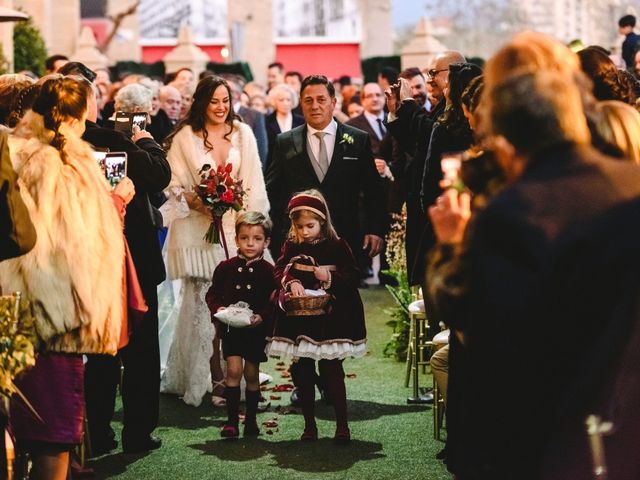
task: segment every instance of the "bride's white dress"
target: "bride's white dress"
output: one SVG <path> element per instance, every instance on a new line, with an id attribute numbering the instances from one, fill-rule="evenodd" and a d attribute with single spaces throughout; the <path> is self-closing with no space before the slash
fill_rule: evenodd
<path id="1" fill-rule="evenodd" d="M 213 352 L 213 340 L 215 331 L 205 299 L 215 267 L 226 258 L 223 247 L 206 243 L 203 239 L 211 221 L 209 217 L 189 209 L 181 195 L 188 180 L 182 180 L 181 185 L 173 179 L 168 191 L 169 199 L 161 209 L 165 222 L 169 224 L 169 231 L 166 243 L 166 255 L 168 278 L 183 280 L 179 298 L 180 305 L 171 344 L 161 382 L 161 392 L 179 394 L 188 405 L 199 406 L 206 393 L 212 390 L 210 362 Z M 242 138 L 248 134 L 245 129 L 231 135 L 232 145 L 226 163 L 232 165 L 232 178 L 241 178 L 248 193 L 248 208 L 266 213 L 269 208 L 257 151 L 254 158 L 241 158 L 241 153 L 246 153 Z M 192 163 L 188 167 L 196 173 L 204 163 L 216 164 L 204 150 L 202 139 L 193 134 L 190 130 L 176 135 L 172 149 L 176 148 Z M 230 257 L 236 256 L 235 231 L 236 212 L 230 211 L 223 216 L 222 223 Z M 257 163 L 255 168 L 248 169 L 244 162 Z M 175 155 L 173 163 L 169 154 L 170 163 L 175 177 Z M 243 140 L 256 142 L 252 137 Z M 251 148 L 248 157 L 253 157 Z"/>
<path id="2" fill-rule="evenodd" d="M 174 334 L 161 384 L 161 391 L 181 395 L 185 403 L 196 406 L 200 405 L 204 395 L 212 390 L 212 386 L 209 361 L 213 353 L 213 339 L 215 331 L 211 319 L 204 297 L 210 285 L 210 281 L 188 279 L 183 282 L 182 291 L 182 301 Z"/>

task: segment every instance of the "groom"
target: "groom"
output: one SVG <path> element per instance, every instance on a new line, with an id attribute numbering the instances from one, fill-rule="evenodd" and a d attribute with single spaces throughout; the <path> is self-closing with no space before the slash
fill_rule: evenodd
<path id="1" fill-rule="evenodd" d="M 364 250 L 373 257 L 382 251 L 386 209 L 384 186 L 377 172 L 368 134 L 355 128 L 337 123 L 332 116 L 336 102 L 334 85 L 324 76 L 312 75 L 305 78 L 301 85 L 300 102 L 306 123 L 278 136 L 270 165 L 266 174 L 266 186 L 271 208 L 271 216 L 274 225 L 271 244 L 272 255 L 277 258 L 291 224 L 286 209 L 289 200 L 294 193 L 313 188 L 319 190 L 326 199 L 333 224 L 339 236 L 345 239 L 356 257 Z M 293 383 L 297 386 L 296 363 L 291 368 Z M 359 215 L 359 205 L 364 205 L 364 215 Z M 298 402 L 295 390 L 292 396 L 292 403 Z M 360 217 L 364 217 L 363 226 L 359 222 Z M 321 381 L 316 381 L 322 392 Z M 363 202 L 358 202 L 362 194 Z"/>

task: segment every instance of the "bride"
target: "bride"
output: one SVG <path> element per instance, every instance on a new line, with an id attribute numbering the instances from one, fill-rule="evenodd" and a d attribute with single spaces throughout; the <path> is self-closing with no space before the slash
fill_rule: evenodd
<path id="1" fill-rule="evenodd" d="M 168 158 L 172 172 L 172 179 L 167 190 L 168 200 L 161 208 L 165 222 L 169 227 L 167 242 L 167 268 L 169 279 L 182 279 L 182 300 L 161 386 L 161 391 L 180 395 L 187 404 L 198 406 L 206 392 L 213 388 L 213 404 L 221 406 L 224 402 L 224 378 L 220 364 L 219 339 L 214 338 L 214 328 L 204 297 L 210 285 L 214 268 L 227 257 L 221 245 L 208 243 L 203 239 L 211 221 L 210 213 L 193 189 L 200 179 L 198 172 L 205 163 L 215 168 L 231 164 L 231 178 L 242 180 L 248 195 L 246 209 L 268 214 L 269 206 L 256 141 L 251 128 L 237 119 L 232 107 L 230 87 L 224 79 L 210 75 L 198 83 L 188 115 L 167 140 Z M 230 257 L 236 255 L 235 228 L 236 211 L 230 210 L 221 219 Z"/>

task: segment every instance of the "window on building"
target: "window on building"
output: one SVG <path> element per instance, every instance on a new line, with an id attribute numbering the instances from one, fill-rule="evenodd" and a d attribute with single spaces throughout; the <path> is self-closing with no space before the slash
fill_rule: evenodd
<path id="1" fill-rule="evenodd" d="M 331 37 L 341 41 L 345 39 L 357 39 L 361 36 L 360 9 L 360 2 L 356 0 L 301 0 L 297 2 L 290 0 L 273 0 L 274 14 L 274 30 L 277 36 L 282 38 L 302 36 L 315 37 Z"/>
<path id="2" fill-rule="evenodd" d="M 80 8 L 81 18 L 104 18 L 106 15 L 106 0 L 84 0 L 80 2 Z"/>
<path id="3" fill-rule="evenodd" d="M 227 0 L 142 0 L 138 9 L 141 35 L 144 40 L 155 41 L 159 40 L 174 41 L 182 25 L 189 25 L 196 41 L 202 42 L 227 38 Z"/>
<path id="4" fill-rule="evenodd" d="M 344 0 L 330 0 L 329 5 L 329 20 L 341 20 L 344 16 Z"/>

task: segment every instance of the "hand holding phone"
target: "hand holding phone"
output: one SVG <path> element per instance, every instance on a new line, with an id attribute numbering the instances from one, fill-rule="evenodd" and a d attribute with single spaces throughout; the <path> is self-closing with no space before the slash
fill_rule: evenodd
<path id="1" fill-rule="evenodd" d="M 142 129 L 137 125 L 133 125 L 131 139 L 133 143 L 135 143 L 139 140 L 143 138 L 148 138 L 153 139 L 153 136 L 147 131 Z"/>
<path id="2" fill-rule="evenodd" d="M 129 204 L 133 198 L 135 194 L 135 187 L 132 181 L 128 177 L 124 177 L 114 188 L 113 193 L 121 197 L 125 203 L 125 206 Z"/>
<path id="3" fill-rule="evenodd" d="M 127 175 L 127 156 L 126 152 L 94 152 L 94 156 L 105 177 L 111 186 L 114 187 Z"/>
<path id="4" fill-rule="evenodd" d="M 386 99 L 386 104 L 389 112 L 395 114 L 396 111 L 399 105 L 399 99 L 398 95 L 399 93 L 399 89 L 397 84 L 392 85 L 387 89 L 384 92 Z"/>
<path id="5" fill-rule="evenodd" d="M 133 134 L 133 127 L 138 126 L 142 130 L 146 129 L 147 116 L 147 112 L 124 112 L 120 111 L 115 113 L 115 130 L 123 132 L 127 137 L 131 137 Z"/>
<path id="6" fill-rule="evenodd" d="M 402 101 L 413 98 L 409 81 L 403 78 L 399 78 L 399 86 L 398 95 L 399 101 Z"/>
<path id="7" fill-rule="evenodd" d="M 441 158 L 441 167 L 443 174 L 442 186 L 445 188 L 454 188 L 460 191 L 465 188 L 459 178 L 459 174 L 462 163 L 462 152 L 455 152 L 453 153 L 444 153 Z"/>

